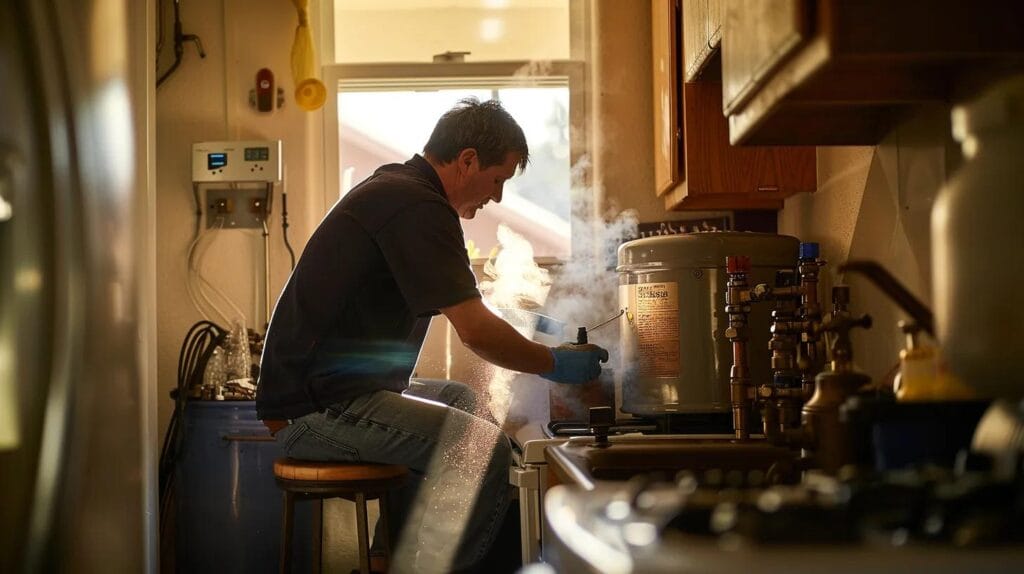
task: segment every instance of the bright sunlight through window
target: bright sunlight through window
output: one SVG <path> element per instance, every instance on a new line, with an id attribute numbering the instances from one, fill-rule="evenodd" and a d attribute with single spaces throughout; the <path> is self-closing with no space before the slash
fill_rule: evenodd
<path id="1" fill-rule="evenodd" d="M 475 96 L 481 100 L 498 99 L 523 128 L 530 148 L 530 163 L 525 172 L 506 182 L 502 203 L 488 205 L 472 220 L 462 220 L 472 257 L 487 257 L 497 244 L 497 226 L 504 223 L 531 242 L 537 257 L 567 257 L 570 252 L 570 194 L 569 91 L 567 86 L 466 89 L 359 91 L 342 91 L 338 94 L 340 191 L 342 195 L 370 175 L 379 165 L 404 161 L 421 152 L 438 118 L 461 98 Z"/>

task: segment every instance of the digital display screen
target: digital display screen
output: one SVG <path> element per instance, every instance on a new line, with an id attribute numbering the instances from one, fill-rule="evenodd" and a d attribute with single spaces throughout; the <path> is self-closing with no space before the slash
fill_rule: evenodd
<path id="1" fill-rule="evenodd" d="M 207 160 L 209 170 L 214 170 L 222 168 L 227 165 L 227 153 L 209 153 Z"/>
<path id="2" fill-rule="evenodd" d="M 244 149 L 244 161 L 265 161 L 269 160 L 269 147 L 258 147 L 248 148 L 248 147 Z"/>

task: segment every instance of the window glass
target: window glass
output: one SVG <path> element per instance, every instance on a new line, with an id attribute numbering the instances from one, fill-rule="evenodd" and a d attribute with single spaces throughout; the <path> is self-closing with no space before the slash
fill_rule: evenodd
<path id="1" fill-rule="evenodd" d="M 523 128 L 530 148 L 530 162 L 524 173 L 514 177 L 505 184 L 502 203 L 489 205 L 477 213 L 474 220 L 462 220 L 472 257 L 487 257 L 497 244 L 497 227 L 502 222 L 531 242 L 536 257 L 567 257 L 570 253 L 570 194 L 569 91 L 567 86 L 546 86 L 542 87 L 461 88 L 432 90 L 380 90 L 342 91 L 338 93 L 339 178 L 342 195 L 367 177 L 382 164 L 404 161 L 422 150 L 438 118 L 461 98 L 475 96 L 481 100 L 498 99 Z"/>
<path id="2" fill-rule="evenodd" d="M 449 52 L 469 52 L 464 61 L 527 60 L 569 59 L 569 0 L 334 0 L 334 63 L 431 62 L 434 55 Z"/>

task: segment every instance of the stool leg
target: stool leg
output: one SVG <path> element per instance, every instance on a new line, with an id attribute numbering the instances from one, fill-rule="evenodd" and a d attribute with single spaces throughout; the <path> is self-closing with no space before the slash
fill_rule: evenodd
<path id="1" fill-rule="evenodd" d="M 383 550 L 386 563 L 390 564 L 391 552 L 389 524 L 388 523 L 388 497 L 386 492 L 380 494 L 378 501 L 379 507 L 380 532 L 382 537 L 381 546 Z"/>
<path id="2" fill-rule="evenodd" d="M 313 543 L 312 566 L 312 574 L 320 574 L 322 569 L 323 515 L 323 499 L 318 499 L 314 501 L 313 510 Z"/>
<path id="3" fill-rule="evenodd" d="M 357 521 L 360 570 L 361 574 L 370 574 L 369 557 L 369 553 L 367 505 L 366 497 L 364 493 L 360 492 L 355 495 Z"/>
<path id="4" fill-rule="evenodd" d="M 290 574 L 291 570 L 292 536 L 294 509 L 294 496 L 292 492 L 286 490 L 283 494 L 283 513 L 279 569 L 279 574 Z"/>

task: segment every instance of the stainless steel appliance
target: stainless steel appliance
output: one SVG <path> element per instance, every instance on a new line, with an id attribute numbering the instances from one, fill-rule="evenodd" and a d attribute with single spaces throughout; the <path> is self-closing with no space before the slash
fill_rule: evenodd
<path id="1" fill-rule="evenodd" d="M 153 569 L 155 512 L 154 466 L 144 461 L 154 450 L 146 417 L 149 410 L 139 348 L 146 342 L 136 267 L 149 225 L 135 198 L 146 193 L 135 186 L 137 160 L 134 119 L 143 115 L 132 98 L 133 78 L 145 77 L 152 63 L 130 45 L 128 21 L 144 21 L 148 4 L 108 0 L 4 0 L 0 8 L 0 429 L 0 572 L 138 572 Z"/>
<path id="2" fill-rule="evenodd" d="M 618 369 L 622 395 L 621 411 L 641 416 L 671 413 L 725 413 L 730 411 L 729 368 L 732 363 L 731 345 L 725 334 L 729 321 L 724 312 L 727 276 L 725 266 L 726 256 L 749 255 L 753 265 L 750 282 L 773 284 L 776 271 L 795 267 L 800 243 L 795 237 L 745 232 L 709 232 L 645 238 L 624 243 L 618 250 L 619 306 L 627 310 L 620 320 L 620 347 L 622 364 Z M 769 375 L 769 308 L 760 308 L 751 313 L 750 361 L 753 380 L 765 380 Z"/>
<path id="3" fill-rule="evenodd" d="M 521 558 L 524 565 L 540 561 L 545 541 L 545 533 L 543 517 L 544 499 L 549 486 L 549 463 L 544 451 L 550 447 L 556 447 L 575 441 L 579 444 L 592 444 L 595 438 L 578 432 L 573 435 L 552 436 L 551 430 L 539 424 L 531 424 L 518 429 L 511 438 L 516 447 L 513 451 L 513 463 L 510 472 L 510 484 L 517 489 L 520 514 L 520 529 L 522 544 Z M 728 440 L 732 435 L 709 435 L 659 434 L 653 437 L 641 432 L 659 432 L 654 427 L 643 428 L 630 424 L 611 429 L 612 436 L 606 437 L 611 445 L 652 441 L 669 442 L 683 440 Z M 636 466 L 635 471 L 642 472 L 644 466 Z"/>
<path id="4" fill-rule="evenodd" d="M 797 573 L 928 572 L 938 574 L 1017 571 L 1024 558 L 1021 507 L 1005 502 L 1016 498 L 1016 484 L 994 480 L 984 473 L 943 474 L 929 468 L 845 482 L 819 475 L 794 486 L 709 488 L 700 484 L 700 475 L 685 474 L 676 483 L 651 481 L 601 482 L 590 487 L 559 485 L 548 490 L 543 511 L 548 525 L 544 557 L 555 571 L 581 573 L 700 573 L 739 574 L 748 572 Z"/>
<path id="5" fill-rule="evenodd" d="M 567 441 L 567 438 L 551 438 L 546 436 L 540 424 L 529 424 L 520 429 L 511 437 L 517 448 L 513 450 L 513 463 L 510 472 L 510 484 L 517 489 L 520 513 L 521 557 L 523 565 L 538 562 L 542 545 L 542 503 L 548 485 L 547 466 L 543 451 L 549 446 L 556 446 Z"/>

